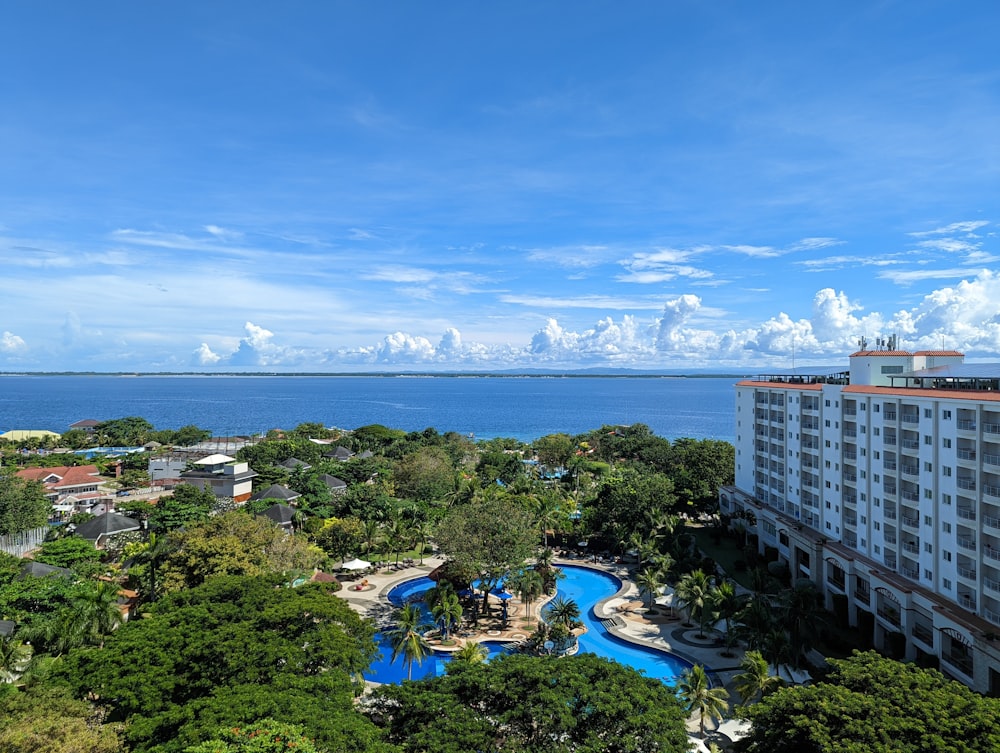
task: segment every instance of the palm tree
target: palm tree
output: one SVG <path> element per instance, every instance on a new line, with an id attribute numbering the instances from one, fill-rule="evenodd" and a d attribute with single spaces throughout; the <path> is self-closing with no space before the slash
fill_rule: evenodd
<path id="1" fill-rule="evenodd" d="M 746 705 L 758 698 L 762 698 L 782 684 L 781 678 L 770 673 L 770 664 L 758 650 L 747 651 L 740 664 L 741 673 L 734 676 L 733 681 L 736 690 L 740 696 L 742 704 Z"/>
<path id="2" fill-rule="evenodd" d="M 653 568 L 648 567 L 639 573 L 635 581 L 641 593 L 645 598 L 646 607 L 651 609 L 653 601 L 658 594 L 663 585 L 662 577 L 660 572 Z"/>
<path id="3" fill-rule="evenodd" d="M 722 687 L 713 687 L 702 665 L 694 665 L 692 668 L 683 672 L 677 686 L 678 695 L 688 713 L 697 713 L 699 718 L 699 727 L 701 738 L 705 737 L 705 722 L 707 717 L 720 722 L 729 709 L 728 699 L 729 693 Z"/>
<path id="4" fill-rule="evenodd" d="M 452 653 L 452 661 L 470 664 L 477 664 L 485 662 L 488 657 L 488 651 L 484 646 L 477 642 L 473 641 L 467 641 L 461 648 Z"/>
<path id="5" fill-rule="evenodd" d="M 549 529 L 558 530 L 558 526 L 566 517 L 560 500 L 553 492 L 547 492 L 533 499 L 533 515 L 542 535 L 544 548 L 548 548 L 547 534 Z"/>
<path id="6" fill-rule="evenodd" d="M 463 609 L 457 594 L 452 591 L 443 594 L 432 609 L 432 613 L 436 622 L 441 625 L 442 633 L 442 640 L 448 641 L 452 627 L 459 625 L 461 621 L 463 613 Z"/>
<path id="7" fill-rule="evenodd" d="M 811 581 L 805 580 L 797 583 L 795 587 L 782 593 L 780 598 L 777 612 L 779 622 L 788 633 L 790 657 L 791 664 L 796 669 L 800 668 L 802 658 L 812 647 L 819 633 L 824 620 L 824 614 L 820 607 L 818 591 Z"/>
<path id="8" fill-rule="evenodd" d="M 120 589 L 117 584 L 105 581 L 99 581 L 95 588 L 87 590 L 72 600 L 67 615 L 67 626 L 70 632 L 82 638 L 81 644 L 103 645 L 103 638 L 119 626 L 123 621 L 123 615 L 118 603 Z"/>
<path id="9" fill-rule="evenodd" d="M 381 532 L 382 524 L 377 518 L 369 518 L 363 521 L 363 534 L 366 546 L 366 554 L 370 555 L 375 546 L 378 541 Z"/>
<path id="10" fill-rule="evenodd" d="M 157 598 L 157 576 L 159 567 L 163 560 L 170 551 L 171 547 L 168 537 L 154 532 L 150 532 L 147 540 L 145 549 L 138 554 L 134 560 L 136 564 L 148 566 L 148 593 L 143 594 L 144 601 L 151 603 L 155 602 Z"/>
<path id="11" fill-rule="evenodd" d="M 560 597 L 553 601 L 548 607 L 546 613 L 546 617 L 550 623 L 564 625 L 567 629 L 571 629 L 579 621 L 580 613 L 580 608 L 576 601 L 572 599 L 567 599 Z"/>
<path id="12" fill-rule="evenodd" d="M 523 569 L 517 572 L 508 584 L 510 588 L 514 589 L 524 605 L 526 610 L 525 617 L 530 619 L 530 605 L 543 593 L 543 581 L 539 573 L 532 569 Z"/>
<path id="13" fill-rule="evenodd" d="M 779 677 L 782 667 L 788 667 L 791 659 L 791 645 L 785 631 L 779 627 L 775 627 L 762 637 L 761 652 L 770 665 L 774 666 Z M 789 679 L 793 678 L 789 669 Z"/>
<path id="14" fill-rule="evenodd" d="M 10 637 L 0 639 L 0 683 L 15 683 L 29 667 L 32 657 L 32 647 Z"/>
<path id="15" fill-rule="evenodd" d="M 714 610 L 724 622 L 724 638 L 728 645 L 735 640 L 733 622 L 737 614 L 739 614 L 747 602 L 746 595 L 737 593 L 736 588 L 732 581 L 724 580 L 716 588 L 713 594 Z"/>
<path id="16" fill-rule="evenodd" d="M 407 680 L 412 679 L 412 666 L 414 662 L 421 663 L 431 652 L 431 647 L 424 637 L 423 632 L 427 627 L 423 622 L 422 615 L 418 606 L 414 604 L 407 604 L 395 612 L 396 625 L 386 633 L 392 648 L 391 661 L 394 662 L 401 654 L 407 670 Z"/>
<path id="17" fill-rule="evenodd" d="M 698 569 L 687 574 L 678 582 L 675 588 L 675 598 L 680 604 L 681 608 L 687 611 L 689 620 L 693 620 L 701 624 L 703 617 L 703 613 L 711 608 L 711 593 L 712 589 L 709 577 L 704 571 Z"/>

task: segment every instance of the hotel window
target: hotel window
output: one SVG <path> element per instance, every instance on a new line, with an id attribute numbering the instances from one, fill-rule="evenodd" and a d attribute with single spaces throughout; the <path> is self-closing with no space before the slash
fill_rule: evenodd
<path id="1" fill-rule="evenodd" d="M 929 462 L 925 461 L 924 464 L 924 470 L 927 472 L 932 472 L 932 464 Z"/>
<path id="2" fill-rule="evenodd" d="M 923 521 L 925 526 L 931 526 L 933 525 L 933 521 L 930 515 L 925 515 Z"/>
<path id="3" fill-rule="evenodd" d="M 951 524 L 948 522 L 942 522 L 942 531 L 945 533 L 951 533 Z"/>
<path id="4" fill-rule="evenodd" d="M 924 417 L 928 419 L 932 418 L 932 410 L 928 408 L 924 410 Z"/>
<path id="5" fill-rule="evenodd" d="M 943 579 L 942 582 L 944 590 L 950 591 L 952 587 L 951 581 L 948 579 Z"/>
<path id="6" fill-rule="evenodd" d="M 925 569 L 924 572 L 924 579 L 927 580 L 933 580 L 933 575 L 931 570 Z"/>
<path id="7" fill-rule="evenodd" d="M 943 438 L 942 443 L 943 447 L 946 448 L 951 448 L 951 439 L 949 438 Z"/>
<path id="8" fill-rule="evenodd" d="M 952 474 L 952 469 L 948 466 L 943 466 L 942 469 L 942 475 L 946 477 L 950 477 Z"/>
<path id="9" fill-rule="evenodd" d="M 944 550 L 942 553 L 943 560 L 947 562 L 951 562 L 952 560 L 952 554 L 950 551 Z"/>
<path id="10" fill-rule="evenodd" d="M 880 428 L 878 427 L 873 427 L 873 435 L 876 436 L 880 436 Z"/>
<path id="11" fill-rule="evenodd" d="M 925 435 L 924 438 L 924 444 L 928 446 L 932 445 L 933 441 L 932 442 L 932 437 L 929 435 Z"/>
<path id="12" fill-rule="evenodd" d="M 946 494 L 941 495 L 941 500 L 942 504 L 947 505 L 951 505 L 952 501 L 951 496 L 952 495 Z"/>
<path id="13" fill-rule="evenodd" d="M 924 547 L 924 551 L 929 554 L 933 553 L 933 549 L 931 544 L 925 542 Z"/>
<path id="14" fill-rule="evenodd" d="M 943 410 L 942 413 L 942 418 L 945 420 L 950 420 L 952 416 L 952 414 L 951 410 Z"/>
<path id="15" fill-rule="evenodd" d="M 932 490 L 928 489 L 924 489 L 924 498 L 927 499 L 932 499 L 933 497 Z"/>

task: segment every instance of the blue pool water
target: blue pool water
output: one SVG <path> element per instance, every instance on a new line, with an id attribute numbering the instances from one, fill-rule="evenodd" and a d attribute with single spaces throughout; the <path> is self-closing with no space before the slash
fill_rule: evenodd
<path id="1" fill-rule="evenodd" d="M 615 594 L 621 586 L 621 581 L 613 576 L 599 571 L 577 566 L 561 566 L 566 577 L 558 581 L 558 595 L 576 601 L 581 610 L 581 618 L 587 626 L 587 631 L 579 640 L 581 651 L 612 659 L 642 671 L 648 676 L 657 678 L 669 685 L 675 685 L 681 673 L 692 666 L 690 662 L 667 652 L 635 645 L 619 639 L 607 632 L 593 609 L 596 603 Z M 383 683 L 398 683 L 406 679 L 407 675 L 401 658 L 391 663 L 391 648 L 387 641 L 378 637 L 382 655 L 365 674 L 365 679 Z M 423 577 L 407 581 L 393 588 L 388 595 L 394 605 L 399 606 L 432 586 L 434 581 Z M 413 664 L 412 679 L 419 679 L 435 676 L 443 673 L 449 658 L 446 654 L 434 654 L 420 664 Z M 490 660 L 503 652 L 502 644 L 485 641 Z"/>

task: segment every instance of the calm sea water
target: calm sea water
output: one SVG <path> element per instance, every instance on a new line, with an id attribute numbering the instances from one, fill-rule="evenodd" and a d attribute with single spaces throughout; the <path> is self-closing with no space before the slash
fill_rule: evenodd
<path id="1" fill-rule="evenodd" d="M 176 429 L 192 423 L 217 435 L 244 435 L 311 422 L 348 429 L 375 423 L 412 432 L 434 426 L 439 432 L 454 431 L 479 438 L 512 437 L 526 442 L 551 433 L 579 434 L 606 425 L 645 423 L 658 435 L 671 439 L 686 437 L 733 441 L 735 398 L 733 378 L 465 377 L 291 376 L 132 376 L 0 376 L 0 432 L 12 429 L 45 429 L 61 433 L 78 420 L 142 416 L 158 429 Z"/>

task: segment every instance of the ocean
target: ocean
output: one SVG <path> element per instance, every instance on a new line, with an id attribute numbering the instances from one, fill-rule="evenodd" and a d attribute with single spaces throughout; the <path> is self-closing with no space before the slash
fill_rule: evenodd
<path id="1" fill-rule="evenodd" d="M 81 419 L 107 420 L 129 416 L 142 416 L 157 429 L 174 429 L 193 424 L 218 436 L 250 435 L 276 428 L 289 429 L 307 421 L 347 430 L 374 423 L 413 432 L 432 427 L 441 432 L 454 431 L 480 439 L 509 437 L 528 442 L 550 433 L 580 434 L 605 425 L 646 424 L 658 435 L 672 440 L 683 437 L 734 441 L 735 378 L 619 377 L 395 376 L 213 376 L 12 375 L 0 377 L 0 432 L 15 429 L 45 429 L 61 433 Z"/>

